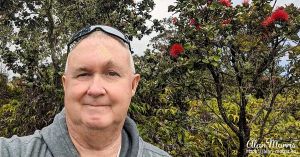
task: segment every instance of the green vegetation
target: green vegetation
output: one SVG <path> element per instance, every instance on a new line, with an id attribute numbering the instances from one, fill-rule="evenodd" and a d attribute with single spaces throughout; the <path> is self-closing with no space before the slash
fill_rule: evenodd
<path id="1" fill-rule="evenodd" d="M 231 6 L 226 2 L 199 0 L 176 1 L 175 6 L 169 6 L 169 11 L 174 12 L 176 16 L 167 18 L 161 21 L 153 20 L 151 28 L 146 27 L 145 22 L 150 20 L 149 12 L 153 9 L 154 3 L 150 0 L 145 0 L 135 5 L 132 1 L 117 2 L 108 2 L 91 0 L 83 2 L 75 1 L 58 1 L 54 0 L 40 1 L 6 1 L 3 6 L 7 11 L 0 10 L 0 57 L 9 69 L 14 71 L 18 76 L 9 81 L 5 75 L 0 74 L 0 136 L 9 137 L 14 134 L 26 135 L 51 123 L 53 116 L 63 108 L 63 94 L 59 77 L 62 73 L 65 60 L 65 45 L 72 32 L 86 25 L 99 23 L 113 25 L 122 29 L 132 37 L 141 37 L 148 34 L 152 31 L 159 31 L 158 35 L 152 39 L 152 48 L 146 51 L 144 56 L 135 56 L 136 70 L 142 77 L 138 90 L 131 105 L 129 114 L 138 124 L 138 129 L 145 140 L 155 144 L 175 156 L 284 156 L 295 156 L 300 155 L 300 47 L 299 31 L 300 27 L 300 9 L 291 4 L 277 9 L 268 1 L 254 0 L 249 4 L 245 1 L 242 5 Z"/>

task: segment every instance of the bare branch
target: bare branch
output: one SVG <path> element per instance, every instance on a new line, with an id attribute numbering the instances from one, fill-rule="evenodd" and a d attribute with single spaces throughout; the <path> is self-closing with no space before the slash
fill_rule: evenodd
<path id="1" fill-rule="evenodd" d="M 215 83 L 216 90 L 217 96 L 217 102 L 219 110 L 220 113 L 222 117 L 225 122 L 233 131 L 236 135 L 239 135 L 239 129 L 232 123 L 233 122 L 229 120 L 227 116 L 226 111 L 222 103 L 222 88 L 223 88 L 221 83 L 220 80 L 219 75 L 212 66 L 213 65 L 208 65 L 208 69 L 209 69 L 214 79 Z"/>

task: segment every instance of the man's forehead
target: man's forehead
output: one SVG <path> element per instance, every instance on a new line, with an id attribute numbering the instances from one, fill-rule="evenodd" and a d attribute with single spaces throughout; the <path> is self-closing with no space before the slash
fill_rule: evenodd
<path id="1" fill-rule="evenodd" d="M 82 42 L 88 40 L 96 40 L 106 43 L 104 42 L 110 41 L 108 42 L 113 42 L 116 46 L 120 46 L 125 48 L 128 52 L 129 53 L 131 53 L 129 47 L 125 42 L 120 39 L 116 37 L 105 33 L 101 31 L 96 31 L 92 33 L 81 39 L 73 45 L 73 49 L 71 50 L 74 50 L 77 46 L 78 45 Z"/>
<path id="2" fill-rule="evenodd" d="M 105 65 L 107 67 L 119 67 L 123 69 L 126 69 L 126 67 L 131 68 L 130 63 L 130 51 L 116 40 L 115 39 L 110 37 L 106 39 L 107 38 L 100 38 L 93 36 L 95 37 L 88 37 L 86 38 L 76 45 L 69 54 L 67 64 L 72 64 L 68 66 L 72 66 L 74 69 L 80 63 L 85 64 L 90 67 L 92 66 L 88 64 L 92 64 L 96 62 L 102 62 L 101 66 Z"/>
<path id="3" fill-rule="evenodd" d="M 73 64 L 74 70 L 79 71 L 89 71 L 90 69 L 93 65 L 94 64 L 90 64 L 87 62 L 85 63 Z M 118 64 L 111 60 L 108 60 L 110 61 L 105 62 L 100 65 L 100 67 L 111 68 L 120 68 L 120 69 L 124 67 L 124 66 Z"/>
<path id="4" fill-rule="evenodd" d="M 76 47 L 70 52 L 70 56 L 73 53 L 81 53 L 79 54 L 90 53 L 87 51 L 93 51 L 97 52 L 104 57 L 107 56 L 112 56 L 110 55 L 116 56 L 129 57 L 130 54 L 131 56 L 129 49 L 113 38 L 110 37 L 106 39 L 104 38 L 98 38 L 94 37 L 89 38 L 89 37 L 77 44 Z"/>
<path id="5" fill-rule="evenodd" d="M 97 52 L 95 53 L 99 53 L 99 56 L 94 56 L 96 57 L 91 56 L 87 56 L 83 57 L 80 55 L 76 55 L 75 53 L 74 57 L 70 58 L 69 65 L 70 70 L 74 72 L 87 71 L 93 71 L 97 69 L 104 69 L 113 68 L 117 70 L 124 71 L 129 71 L 130 69 L 130 65 L 128 57 L 127 59 L 123 57 L 111 55 L 109 56 L 105 56 L 106 53 Z"/>

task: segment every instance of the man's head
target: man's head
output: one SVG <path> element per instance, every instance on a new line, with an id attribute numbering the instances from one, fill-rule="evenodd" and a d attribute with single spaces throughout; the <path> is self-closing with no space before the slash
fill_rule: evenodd
<path id="1" fill-rule="evenodd" d="M 68 120 L 75 125 L 80 125 L 92 129 L 104 129 L 110 127 L 121 127 L 126 117 L 131 98 L 135 93 L 140 77 L 139 75 L 134 73 L 134 64 L 127 44 L 126 44 L 116 36 L 99 31 L 95 31 L 79 41 L 69 53 L 66 65 L 65 73 L 62 78 L 65 95 L 65 104 L 67 120 Z"/>

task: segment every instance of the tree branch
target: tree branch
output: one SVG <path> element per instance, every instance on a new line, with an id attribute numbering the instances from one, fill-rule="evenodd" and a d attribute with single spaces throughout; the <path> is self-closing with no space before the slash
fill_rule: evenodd
<path id="1" fill-rule="evenodd" d="M 284 86 L 283 85 L 280 89 L 274 92 L 268 107 L 267 110 L 267 112 L 264 118 L 263 119 L 259 134 L 258 143 L 259 143 L 263 140 L 264 130 L 266 126 L 266 124 L 271 112 L 272 112 L 274 104 L 275 104 L 275 100 L 278 94 L 283 90 Z"/>
<path id="2" fill-rule="evenodd" d="M 229 120 L 227 116 L 226 111 L 222 103 L 222 85 L 220 81 L 220 77 L 219 73 L 215 72 L 215 70 L 212 65 L 207 65 L 208 68 L 212 75 L 215 82 L 215 86 L 217 95 L 217 102 L 219 110 L 220 113 L 224 121 L 232 130 L 236 135 L 239 135 L 239 129 Z"/>

